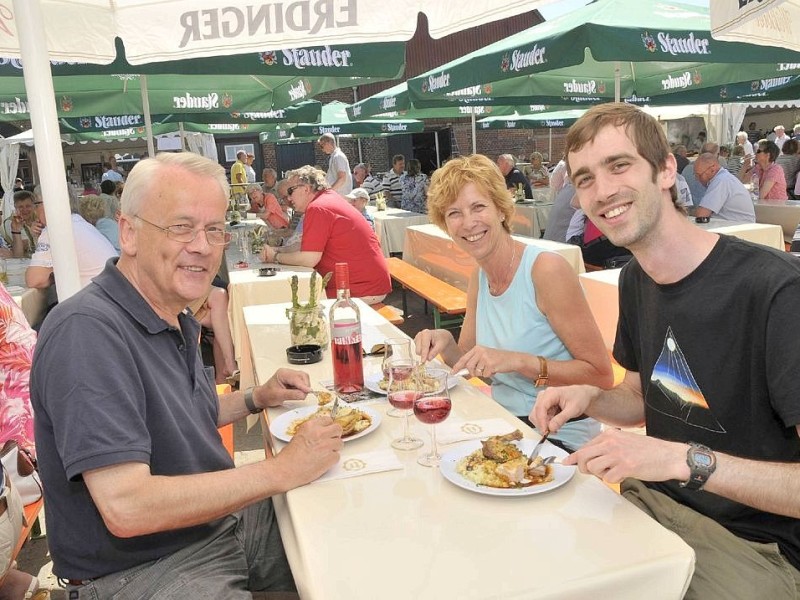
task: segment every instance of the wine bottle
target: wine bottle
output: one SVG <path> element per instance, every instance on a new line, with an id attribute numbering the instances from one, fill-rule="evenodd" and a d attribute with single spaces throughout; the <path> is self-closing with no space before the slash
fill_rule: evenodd
<path id="1" fill-rule="evenodd" d="M 334 375 L 334 388 L 337 393 L 346 394 L 360 392 L 364 386 L 360 313 L 358 307 L 350 297 L 349 282 L 349 263 L 336 263 L 334 270 L 337 298 L 331 307 L 329 317 L 331 332 L 331 345 Z"/>

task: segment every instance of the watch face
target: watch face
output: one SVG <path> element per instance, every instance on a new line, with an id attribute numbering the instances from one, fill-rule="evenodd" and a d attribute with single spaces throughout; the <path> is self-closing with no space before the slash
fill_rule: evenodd
<path id="1" fill-rule="evenodd" d="M 704 453 L 698 452 L 693 453 L 693 460 L 697 466 L 706 468 L 711 466 L 713 462 L 712 457 Z"/>

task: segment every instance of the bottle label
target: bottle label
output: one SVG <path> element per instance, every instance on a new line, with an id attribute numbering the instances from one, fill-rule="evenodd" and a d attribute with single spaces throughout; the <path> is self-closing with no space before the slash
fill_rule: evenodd
<path id="1" fill-rule="evenodd" d="M 333 336 L 335 343 L 345 345 L 347 345 L 361 342 L 361 331 L 359 323 L 345 323 L 341 324 L 333 323 Z"/>

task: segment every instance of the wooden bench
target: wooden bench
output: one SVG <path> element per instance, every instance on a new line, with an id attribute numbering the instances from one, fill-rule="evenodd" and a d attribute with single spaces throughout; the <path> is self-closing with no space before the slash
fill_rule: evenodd
<path id="1" fill-rule="evenodd" d="M 389 306 L 382 303 L 377 303 L 369 306 L 377 312 L 393 325 L 398 326 L 404 324 L 404 318 L 395 307 Z"/>
<path id="2" fill-rule="evenodd" d="M 23 546 L 28 540 L 33 533 L 34 537 L 39 536 L 41 531 L 38 523 L 38 515 L 43 506 L 43 498 L 38 499 L 40 500 L 24 506 L 24 516 L 23 527 L 19 538 L 14 549 L 12 556 L 12 561 L 16 559 Z"/>
<path id="3" fill-rule="evenodd" d="M 433 306 L 434 324 L 435 328 L 459 327 L 463 321 L 463 316 L 466 311 L 467 297 L 466 292 L 440 280 L 433 276 L 398 258 L 390 257 L 387 262 L 391 277 L 402 286 L 403 313 L 408 314 L 407 305 L 406 290 L 410 290 Z M 442 314 L 450 315 L 450 318 L 443 319 Z"/>

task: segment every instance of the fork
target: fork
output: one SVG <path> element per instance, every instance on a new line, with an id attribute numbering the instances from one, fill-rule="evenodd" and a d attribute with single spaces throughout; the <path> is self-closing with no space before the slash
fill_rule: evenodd
<path id="1" fill-rule="evenodd" d="M 335 420 L 335 418 L 338 412 L 340 396 L 339 395 L 334 393 L 334 402 L 330 412 L 330 416 L 332 420 Z"/>

